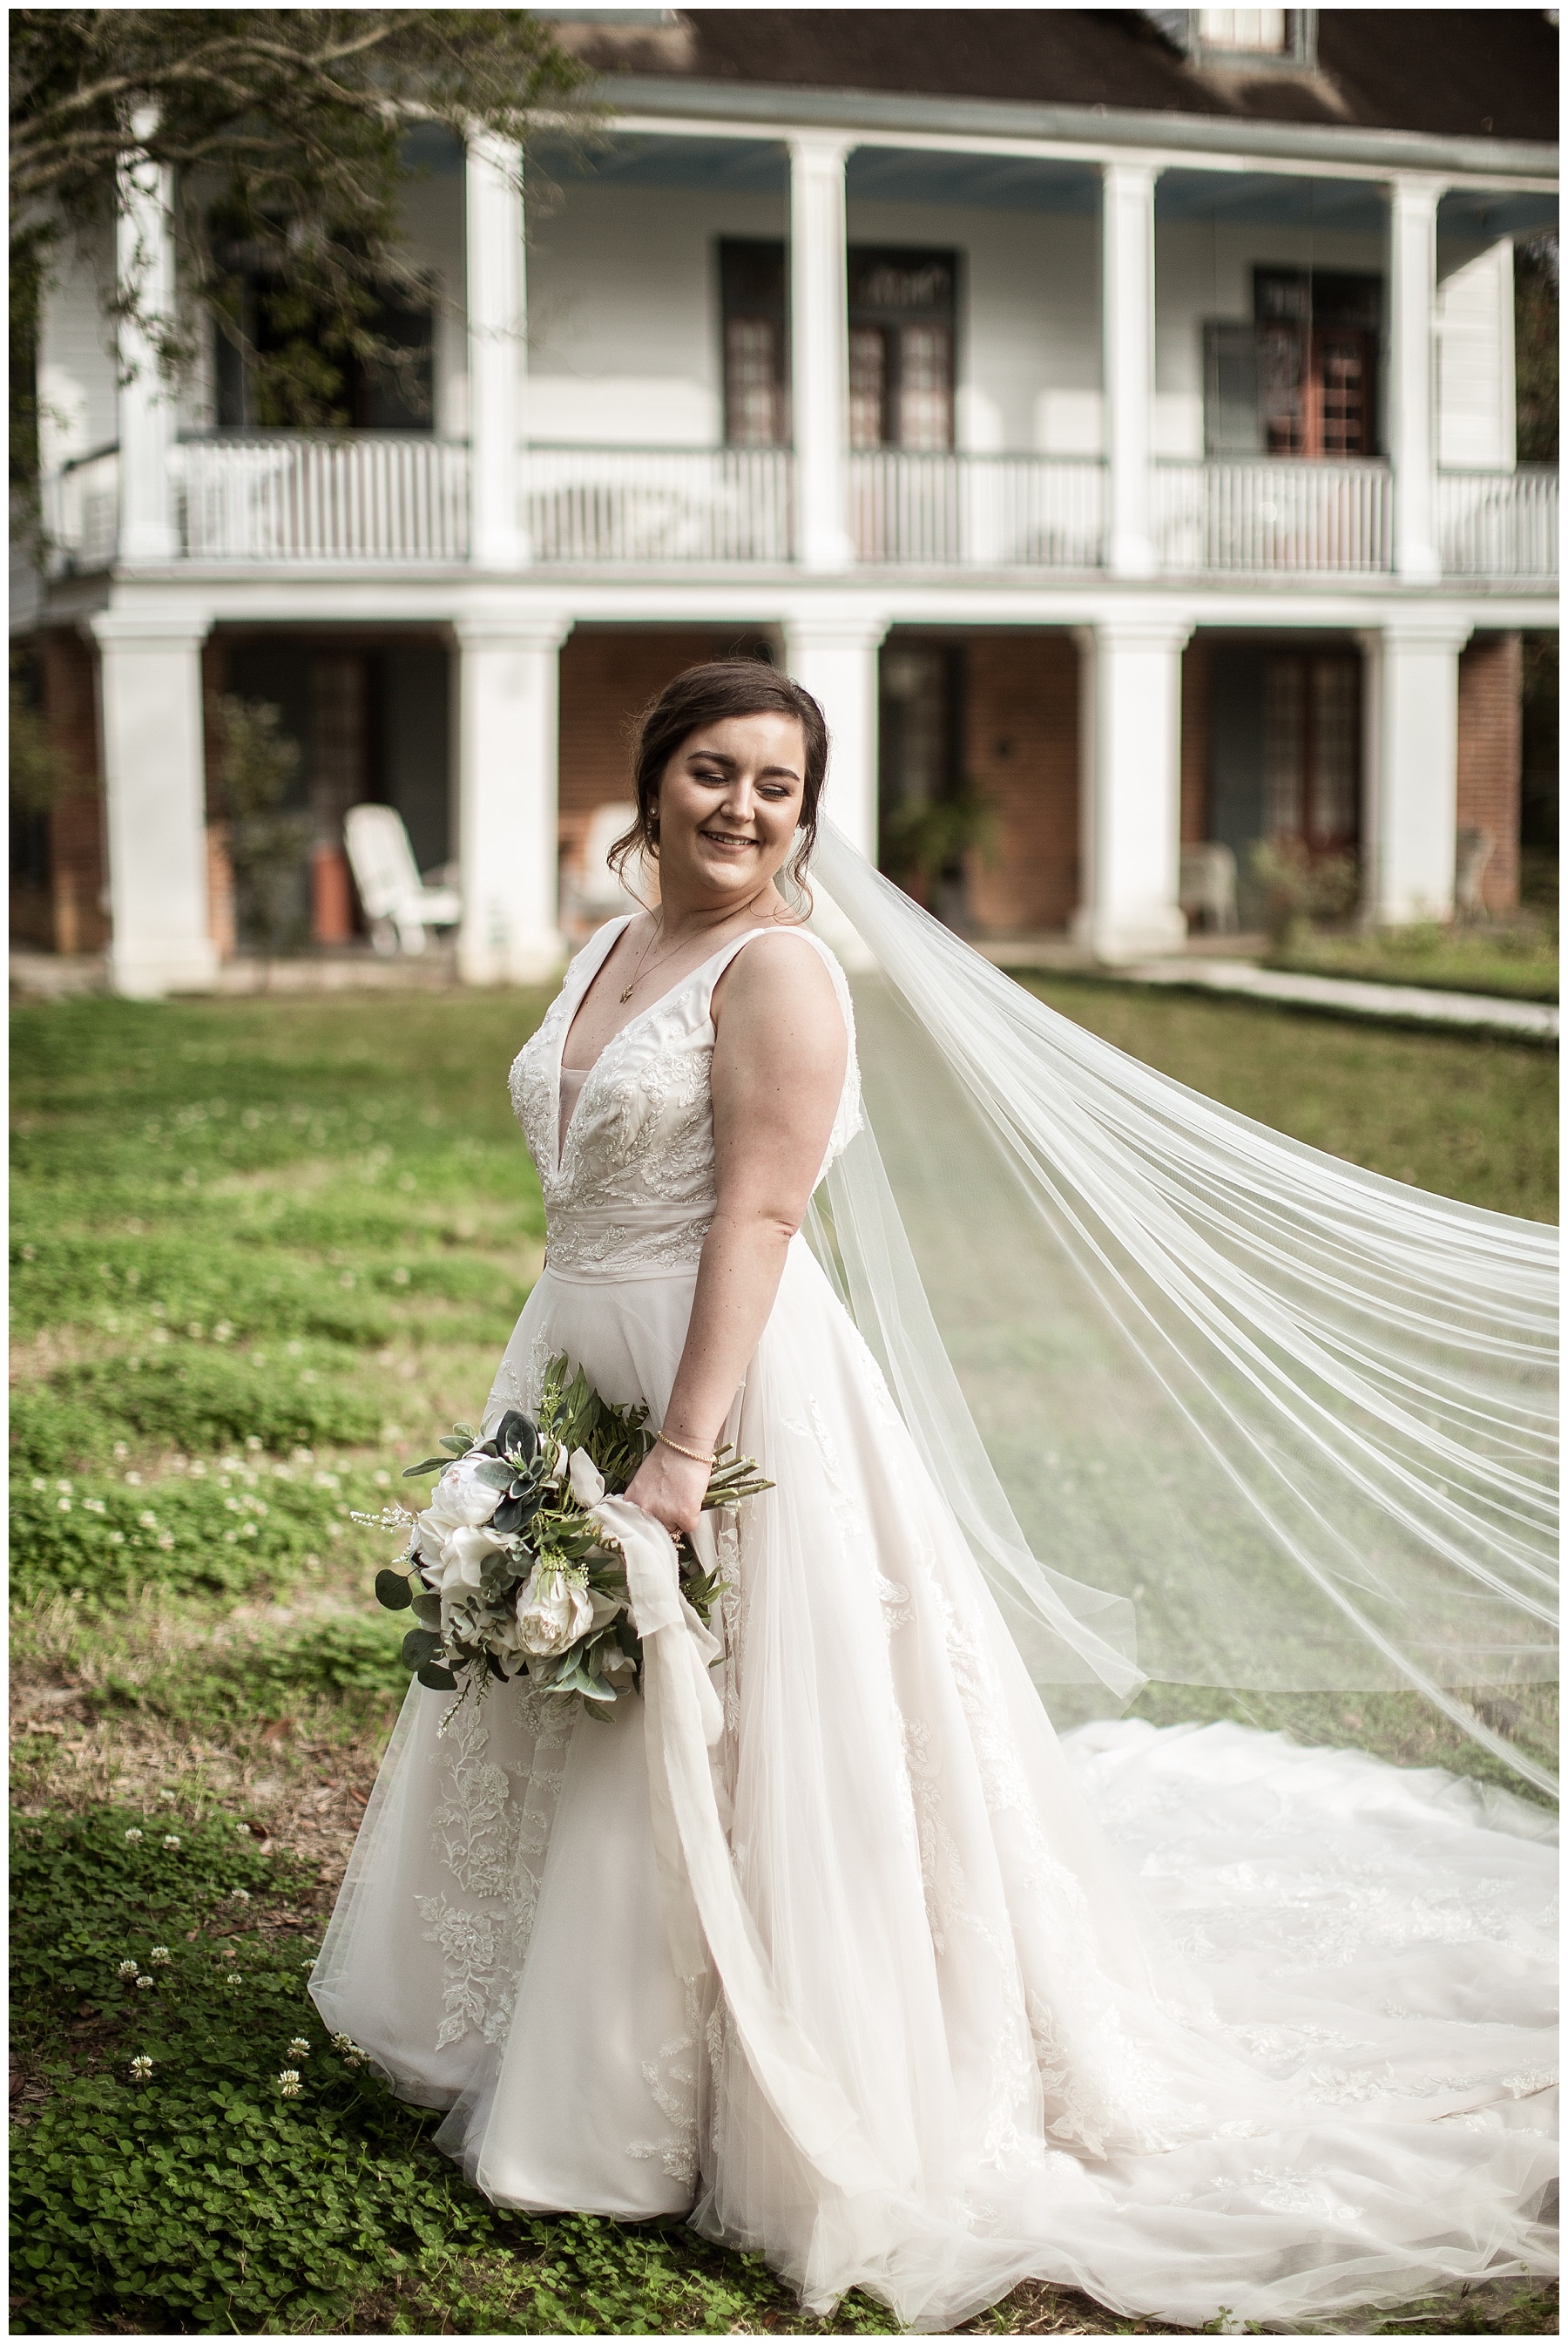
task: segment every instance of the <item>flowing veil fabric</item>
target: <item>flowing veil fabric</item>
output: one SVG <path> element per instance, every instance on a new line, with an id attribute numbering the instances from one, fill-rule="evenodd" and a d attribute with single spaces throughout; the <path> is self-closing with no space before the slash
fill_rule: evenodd
<path id="1" fill-rule="evenodd" d="M 1496 1730 L 1493 1695 L 1555 1679 L 1556 1230 L 1421 1192 L 1280 1136 L 1135 1061 L 1047 1007 L 921 911 L 826 823 L 813 865 L 819 924 L 850 967 L 861 1048 L 865 1130 L 830 1169 L 813 1207 L 810 1239 L 891 1383 L 929 1467 L 959 1517 L 1037 1684 L 1099 1683 L 1123 1697 L 1146 1675 L 1178 1684 L 1302 1691 L 1413 1687 L 1539 1788 L 1555 1784 L 1542 1759 Z"/>

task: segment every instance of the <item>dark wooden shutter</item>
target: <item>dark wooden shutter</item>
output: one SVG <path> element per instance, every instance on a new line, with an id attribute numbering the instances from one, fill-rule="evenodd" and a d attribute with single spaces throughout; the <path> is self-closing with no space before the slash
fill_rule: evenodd
<path id="1" fill-rule="evenodd" d="M 1210 320 L 1204 324 L 1204 451 L 1211 456 L 1261 454 L 1263 444 L 1261 414 L 1257 330 L 1250 321 Z"/>

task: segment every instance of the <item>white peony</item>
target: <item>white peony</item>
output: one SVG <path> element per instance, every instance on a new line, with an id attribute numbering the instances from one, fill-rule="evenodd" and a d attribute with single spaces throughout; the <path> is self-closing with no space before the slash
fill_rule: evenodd
<path id="1" fill-rule="evenodd" d="M 572 1492 L 578 1503 L 586 1509 L 595 1505 L 606 1495 L 603 1477 L 585 1450 L 580 1447 L 572 1451 L 569 1461 L 569 1475 Z"/>
<path id="2" fill-rule="evenodd" d="M 518 1641 L 524 1652 L 541 1657 L 553 1657 L 564 1652 L 593 1626 L 594 1601 L 585 1584 L 556 1566 L 538 1565 L 518 1594 L 516 1608 Z"/>
<path id="3" fill-rule="evenodd" d="M 420 1521 L 444 1536 L 462 1527 L 478 1527 L 488 1521 L 499 1501 L 501 1491 L 477 1478 L 482 1466 L 494 1461 L 477 1457 L 463 1458 L 444 1470 L 439 1477 Z"/>
<path id="4" fill-rule="evenodd" d="M 478 1588 L 486 1558 L 503 1550 L 505 1541 L 487 1527 L 502 1493 L 477 1477 L 479 1460 L 462 1460 L 441 1474 L 428 1508 L 416 1519 L 414 1542 L 423 1573 L 435 1591 L 443 1595 L 461 1588 Z"/>

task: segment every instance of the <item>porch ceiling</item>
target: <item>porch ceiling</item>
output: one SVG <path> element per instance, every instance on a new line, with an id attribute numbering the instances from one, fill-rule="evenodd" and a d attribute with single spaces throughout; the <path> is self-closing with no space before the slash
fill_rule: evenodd
<path id="1" fill-rule="evenodd" d="M 548 178 L 561 185 L 598 184 L 671 189 L 715 189 L 786 195 L 789 185 L 788 158 L 781 145 L 756 138 L 692 138 L 634 134 L 582 142 L 541 140 L 530 150 L 538 166 Z"/>
<path id="2" fill-rule="evenodd" d="M 1100 173 L 1095 167 L 1080 162 L 866 146 L 852 151 L 847 164 L 848 199 L 936 202 L 982 208 L 1041 213 L 1095 215 L 1100 207 Z"/>
<path id="3" fill-rule="evenodd" d="M 1163 173 L 1156 186 L 1156 215 L 1161 221 L 1212 220 L 1251 227 L 1301 227 L 1358 233 L 1381 233 L 1387 225 L 1386 203 L 1374 182 L 1281 175 L 1173 170 Z"/>

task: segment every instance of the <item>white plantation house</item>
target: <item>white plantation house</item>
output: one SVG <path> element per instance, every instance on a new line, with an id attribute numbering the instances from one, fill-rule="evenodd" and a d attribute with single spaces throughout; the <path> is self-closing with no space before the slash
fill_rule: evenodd
<path id="1" fill-rule="evenodd" d="M 226 344 L 172 395 L 134 348 L 117 368 L 101 297 L 115 252 L 80 250 L 49 294 L 39 357 L 48 563 L 17 598 L 49 724 L 85 778 L 37 845 L 33 934 L 61 950 L 104 948 L 124 993 L 201 988 L 234 943 L 208 708 L 219 691 L 275 703 L 298 742 L 315 839 L 308 900 L 320 943 L 362 921 L 345 877 L 343 813 L 367 801 L 401 813 L 420 869 L 455 864 L 467 978 L 534 977 L 558 961 L 596 812 L 626 798 L 625 720 L 678 667 L 721 650 L 770 654 L 819 694 L 837 736 L 828 811 L 872 854 L 890 813 L 970 789 L 993 808 L 990 844 L 969 854 L 965 919 L 981 934 L 1069 929 L 1108 959 L 1178 943 L 1181 848 L 1228 847 L 1248 889 L 1248 849 L 1267 837 L 1359 855 L 1368 913 L 1392 923 L 1452 910 L 1458 861 L 1495 906 L 1516 886 L 1519 636 L 1556 626 L 1557 470 L 1515 461 L 1513 248 L 1556 222 L 1555 11 L 697 11 L 556 9 L 564 35 L 602 72 L 603 136 L 515 157 L 413 134 L 407 217 L 431 298 L 396 318 L 425 397 L 356 388 L 356 429 L 308 436 L 256 428 Z M 121 265 L 142 240 L 163 303 L 179 301 L 164 189 L 153 183 L 118 230 Z"/>

